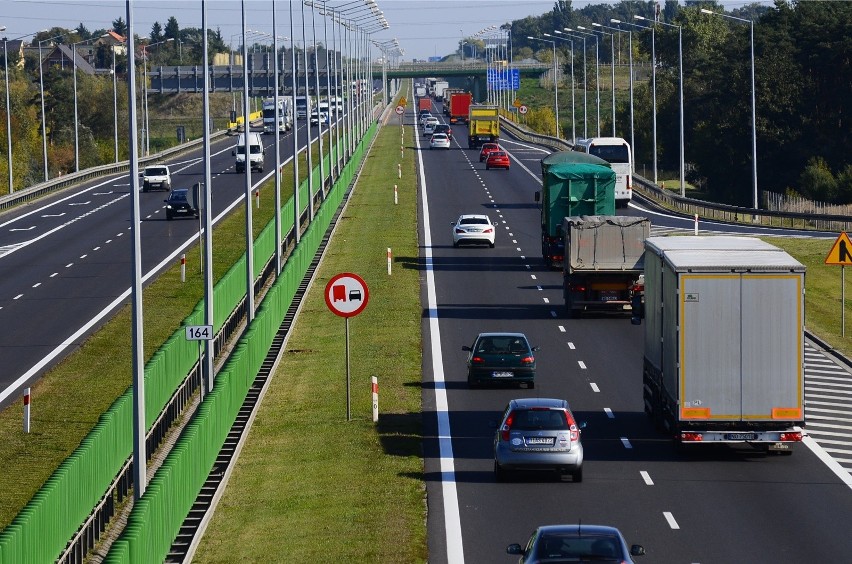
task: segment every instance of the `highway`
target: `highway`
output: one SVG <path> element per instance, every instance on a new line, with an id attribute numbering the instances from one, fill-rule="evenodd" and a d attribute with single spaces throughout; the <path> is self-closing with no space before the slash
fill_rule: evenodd
<path id="1" fill-rule="evenodd" d="M 644 544 L 648 554 L 638 561 L 651 563 L 812 562 L 843 560 L 852 548 L 846 524 L 852 516 L 852 483 L 847 472 L 810 438 L 789 458 L 737 448 L 708 448 L 688 457 L 676 454 L 669 439 L 655 432 L 642 409 L 642 327 L 632 326 L 627 318 L 607 314 L 566 320 L 562 314 L 561 272 L 546 270 L 540 255 L 539 211 L 532 194 L 538 189 L 542 149 L 504 139 L 502 143 L 514 158 L 511 171 L 485 171 L 476 151 L 468 149 L 464 126 L 452 128 L 458 146 L 449 151 L 434 151 L 418 136 L 421 195 L 421 243 L 425 268 L 423 289 L 425 465 L 429 512 L 428 525 L 430 562 L 488 563 L 517 561 L 505 553 L 507 543 L 524 543 L 537 525 L 564 523 L 610 524 L 619 527 L 630 543 Z M 508 483 L 494 482 L 492 438 L 503 409 L 510 398 L 528 396 L 567 398 L 578 420 L 588 422 L 582 436 L 586 458 L 583 483 L 564 482 L 535 476 Z M 521 331 L 541 350 L 537 353 L 538 373 L 535 389 L 468 389 L 465 380 L 465 346 L 481 331 Z M 449 225 L 460 213 L 488 213 L 499 225 L 495 247 L 453 247 Z M 692 221 L 650 213 L 654 234 L 693 230 Z M 831 363 L 809 344 L 808 365 L 828 368 Z M 747 231 L 702 223 L 701 231 Z M 637 202 L 623 213 L 646 214 Z M 852 384 L 849 374 L 837 368 L 838 377 Z"/>
<path id="2" fill-rule="evenodd" d="M 79 346 L 129 299 L 131 280 L 130 192 L 128 175 L 124 173 L 95 180 L 7 212 L 0 219 L 0 295 L 0 326 L 15 329 L 0 332 L 0 409 L 19 398 L 21 387 L 35 381 L 47 370 Z M 153 191 L 140 194 L 143 284 L 180 260 L 180 255 L 197 240 L 200 222 L 188 220 L 167 221 L 164 212 L 166 192 Z M 245 176 L 234 172 L 235 159 L 231 152 L 237 137 L 225 137 L 211 145 L 212 198 L 215 222 L 244 201 Z M 171 168 L 173 188 L 189 188 L 197 182 L 203 182 L 204 171 L 200 147 L 166 162 Z M 275 167 L 274 136 L 262 135 L 266 149 L 264 173 L 253 173 L 252 185 L 258 185 L 272 176 Z M 281 162 L 286 163 L 293 153 L 292 132 L 280 136 Z M 300 122 L 298 137 L 301 152 L 306 143 L 305 122 Z M 316 143 L 316 128 L 312 129 L 312 141 Z M 190 264 L 197 263 L 196 257 L 187 257 Z"/>

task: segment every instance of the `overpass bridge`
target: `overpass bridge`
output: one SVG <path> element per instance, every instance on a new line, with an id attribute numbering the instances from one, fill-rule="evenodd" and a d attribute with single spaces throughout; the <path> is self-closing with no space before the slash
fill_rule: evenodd
<path id="1" fill-rule="evenodd" d="M 371 72 L 374 79 L 381 80 L 385 72 L 388 80 L 433 77 L 445 79 L 454 87 L 462 87 L 473 92 L 477 100 L 485 93 L 487 64 L 482 59 L 450 62 L 406 63 L 385 66 L 373 63 Z M 204 68 L 197 66 L 159 66 L 151 68 L 147 73 L 151 86 L 149 92 L 167 94 L 186 92 L 201 93 L 203 89 Z M 248 71 L 250 97 L 272 97 L 275 91 L 274 66 L 270 57 L 251 59 Z M 212 65 L 208 68 L 213 92 L 234 92 L 243 90 L 243 67 L 239 65 Z M 314 84 L 318 72 L 321 92 L 325 85 L 327 73 L 323 59 L 317 67 L 309 65 L 307 69 L 297 64 L 297 87 L 303 95 L 306 76 L 310 85 Z M 512 68 L 517 69 L 521 76 L 537 76 L 551 69 L 551 65 L 536 62 L 512 64 Z M 284 95 L 292 95 L 292 66 L 285 61 L 284 69 L 279 69 L 279 84 Z"/>

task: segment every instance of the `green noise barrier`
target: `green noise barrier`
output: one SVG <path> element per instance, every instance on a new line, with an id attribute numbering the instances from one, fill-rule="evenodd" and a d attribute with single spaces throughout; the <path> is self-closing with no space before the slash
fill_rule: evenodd
<path id="1" fill-rule="evenodd" d="M 288 258 L 279 277 L 258 308 L 256 317 L 215 381 L 214 389 L 207 397 L 132 512 L 128 526 L 110 554 L 110 562 L 161 562 L 206 478 L 289 305 L 349 184 L 352 180 L 377 129 L 374 123 L 364 135 L 296 248 Z M 109 407 L 73 453 L 63 462 L 0 535 L 0 563 L 54 562 L 106 491 L 131 454 L 133 392 L 130 388 Z M 145 364 L 145 426 L 148 430 L 198 360 L 198 344 L 185 339 L 183 328 L 175 332 Z M 214 289 L 214 328 L 216 332 L 245 295 L 245 254 L 219 280 Z M 254 241 L 255 274 L 271 259 L 276 245 L 273 219 Z M 292 196 L 282 207 L 282 234 L 293 227 L 294 205 Z M 204 305 L 202 299 L 183 323 L 187 325 L 203 325 Z M 300 208 L 308 209 L 308 180 L 299 184 Z M 318 166 L 312 171 L 315 187 L 320 186 Z M 328 156 L 322 157 L 325 172 L 332 161 Z"/>

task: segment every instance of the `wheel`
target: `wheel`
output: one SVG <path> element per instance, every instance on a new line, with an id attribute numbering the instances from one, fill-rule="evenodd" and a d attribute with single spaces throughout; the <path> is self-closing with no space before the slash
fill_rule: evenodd
<path id="1" fill-rule="evenodd" d="M 495 247 L 495 243 L 493 242 L 489 242 L 489 246 L 490 248 L 494 248 Z"/>
<path id="2" fill-rule="evenodd" d="M 529 389 L 534 389 L 535 387 L 535 382 L 533 381 L 529 381 L 528 383 L 527 381 L 526 388 Z"/>
<path id="3" fill-rule="evenodd" d="M 494 470 L 495 480 L 498 482 L 504 482 L 508 481 L 508 472 L 501 467 L 495 460 L 494 465 Z"/>
<path id="4" fill-rule="evenodd" d="M 162 186 L 165 191 L 170 191 L 170 183 L 166 182 L 162 184 Z"/>
<path id="5" fill-rule="evenodd" d="M 172 215 L 167 213 L 166 216 L 167 221 L 171 221 L 173 218 L 173 216 Z"/>
<path id="6" fill-rule="evenodd" d="M 571 473 L 572 479 L 573 481 L 578 483 L 583 481 L 583 469 L 581 465 L 578 469 Z"/>
<path id="7" fill-rule="evenodd" d="M 490 170 L 490 168 L 486 163 L 486 170 Z"/>
<path id="8" fill-rule="evenodd" d="M 459 246 L 459 242 L 458 241 L 454 241 L 453 243 L 453 247 L 456 248 L 460 247 Z"/>

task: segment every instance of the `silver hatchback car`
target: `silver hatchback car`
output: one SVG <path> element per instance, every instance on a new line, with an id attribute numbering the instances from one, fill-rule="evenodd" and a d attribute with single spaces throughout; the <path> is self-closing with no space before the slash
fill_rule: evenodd
<path id="1" fill-rule="evenodd" d="M 580 434 L 586 423 L 577 423 L 566 400 L 559 399 L 539 398 L 512 399 L 505 409 L 502 420 L 494 439 L 494 472 L 497 481 L 505 481 L 511 471 L 554 471 L 563 476 L 570 475 L 574 482 L 582 482 L 583 450 Z"/>

